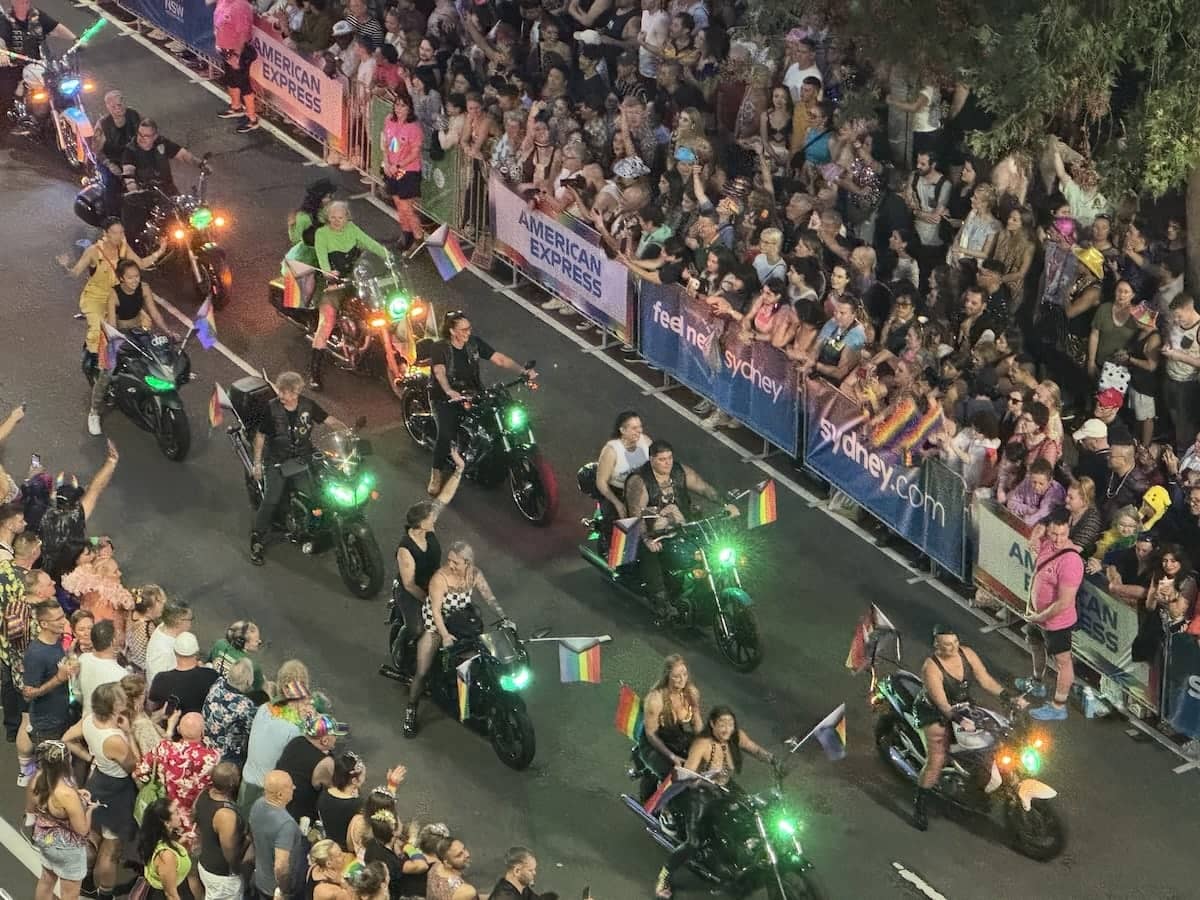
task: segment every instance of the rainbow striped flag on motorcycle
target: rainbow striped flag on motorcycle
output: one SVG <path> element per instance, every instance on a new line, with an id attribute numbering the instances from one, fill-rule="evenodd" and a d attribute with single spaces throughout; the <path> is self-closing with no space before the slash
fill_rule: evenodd
<path id="1" fill-rule="evenodd" d="M 638 516 L 616 520 L 610 538 L 607 560 L 609 566 L 614 569 L 620 566 L 630 564 L 636 559 L 642 526 L 642 521 Z"/>
<path id="2" fill-rule="evenodd" d="M 224 423 L 224 409 L 232 407 L 231 401 L 227 393 L 219 383 L 215 383 L 213 393 L 208 404 L 208 413 L 210 428 L 218 428 Z"/>
<path id="3" fill-rule="evenodd" d="M 846 737 L 845 704 L 844 702 L 819 723 L 814 730 L 813 735 L 831 761 L 838 761 L 846 757 Z"/>
<path id="4" fill-rule="evenodd" d="M 116 367 L 120 347 L 127 339 L 118 329 L 106 322 L 102 322 L 97 351 L 98 363 L 105 371 L 113 371 Z"/>
<path id="5" fill-rule="evenodd" d="M 578 682 L 601 683 L 601 657 L 600 640 L 596 638 L 567 638 L 559 641 L 560 681 L 565 684 Z"/>
<path id="6" fill-rule="evenodd" d="M 217 331 L 211 296 L 204 301 L 198 310 L 193 325 L 198 340 L 205 349 L 212 349 L 218 341 Z"/>
<path id="7" fill-rule="evenodd" d="M 644 811 L 651 816 L 656 816 L 668 803 L 689 787 L 687 781 L 680 781 L 676 779 L 674 773 L 667 776 L 652 795 L 646 801 L 643 805 Z"/>
<path id="8" fill-rule="evenodd" d="M 630 686 L 622 683 L 620 689 L 614 724 L 617 730 L 631 740 L 636 740 L 642 729 L 642 706 L 640 697 Z"/>
<path id="9" fill-rule="evenodd" d="M 477 656 L 471 656 L 460 664 L 456 669 L 457 691 L 458 710 L 460 721 L 466 721 L 470 714 L 469 705 L 469 689 L 470 685 L 469 674 L 472 665 Z"/>
<path id="10" fill-rule="evenodd" d="M 746 528 L 751 529 L 772 523 L 777 520 L 777 508 L 776 483 L 769 479 L 758 484 L 751 494 Z"/>
<path id="11" fill-rule="evenodd" d="M 315 275 L 318 270 L 313 266 L 295 259 L 285 259 L 283 275 L 284 283 L 282 305 L 284 309 L 295 309 L 304 308 L 307 304 L 307 298 L 311 296 L 315 287 Z"/>

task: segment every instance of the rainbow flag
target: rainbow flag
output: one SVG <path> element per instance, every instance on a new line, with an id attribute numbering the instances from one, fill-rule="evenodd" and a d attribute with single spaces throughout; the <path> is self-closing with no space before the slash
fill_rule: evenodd
<path id="1" fill-rule="evenodd" d="M 614 569 L 620 566 L 630 564 L 636 559 L 640 537 L 642 521 L 638 516 L 615 521 L 610 540 L 607 561 L 609 566 Z"/>
<path id="2" fill-rule="evenodd" d="M 816 727 L 813 734 L 831 761 L 838 761 L 846 757 L 846 737 L 845 704 L 843 703 L 822 720 Z"/>
<path id="3" fill-rule="evenodd" d="M 614 724 L 617 730 L 629 739 L 636 740 L 642 729 L 642 706 L 640 697 L 632 688 L 625 684 L 621 684 Z"/>
<path id="4" fill-rule="evenodd" d="M 102 321 L 97 352 L 98 363 L 104 370 L 112 372 L 116 368 L 120 346 L 128 339 L 112 325 Z"/>
<path id="5" fill-rule="evenodd" d="M 560 682 L 565 683 L 583 682 L 601 683 L 601 649 L 599 640 L 590 639 L 565 639 L 559 642 L 560 672 Z"/>
<path id="6" fill-rule="evenodd" d="M 873 604 L 858 622 L 845 663 L 846 667 L 857 673 L 864 670 L 873 663 L 881 639 L 894 636 L 899 639 L 894 625 L 878 607 Z"/>
<path id="7" fill-rule="evenodd" d="M 208 413 L 210 428 L 220 427 L 224 421 L 224 408 L 231 408 L 231 402 L 227 393 L 219 383 L 215 383 L 213 392 L 208 405 Z"/>
<path id="8" fill-rule="evenodd" d="M 443 280 L 447 281 L 468 267 L 468 260 L 455 235 L 449 231 L 448 224 L 442 224 L 427 240 L 427 248 L 434 263 Z"/>
<path id="9" fill-rule="evenodd" d="M 751 496 L 746 529 L 751 529 L 761 526 L 771 524 L 777 520 L 777 508 L 776 485 L 773 480 L 768 479 L 757 486 Z"/>
<path id="10" fill-rule="evenodd" d="M 216 324 L 211 297 L 206 299 L 197 312 L 193 325 L 200 344 L 206 349 L 212 349 L 218 341 Z"/>
<path id="11" fill-rule="evenodd" d="M 655 816 L 674 798 L 687 789 L 688 785 L 686 781 L 681 782 L 676 780 L 673 772 L 664 779 L 656 790 L 643 805 L 643 808 L 648 815 Z"/>
<path id="12" fill-rule="evenodd" d="M 466 721 L 469 716 L 469 673 L 472 664 L 477 657 L 473 656 L 462 662 L 456 669 L 457 677 L 457 690 L 458 710 L 460 721 Z"/>
<path id="13" fill-rule="evenodd" d="M 306 304 L 306 298 L 312 295 L 315 285 L 315 274 L 318 270 L 314 266 L 292 259 L 285 259 L 283 270 L 284 285 L 282 301 L 283 308 L 288 309 L 304 308 Z"/>

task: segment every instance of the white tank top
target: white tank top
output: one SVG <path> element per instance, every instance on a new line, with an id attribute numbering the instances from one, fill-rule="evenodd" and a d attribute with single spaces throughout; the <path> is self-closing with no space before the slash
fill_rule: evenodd
<path id="1" fill-rule="evenodd" d="M 604 447 L 613 449 L 617 460 L 609 480 L 609 485 L 622 490 L 629 474 L 634 470 L 645 464 L 648 460 L 648 450 L 652 440 L 647 435 L 642 435 L 639 439 L 636 448 L 631 451 L 627 449 L 619 438 L 608 441 Z"/>
<path id="2" fill-rule="evenodd" d="M 114 778 L 130 777 L 119 762 L 110 759 L 104 754 L 103 745 L 106 740 L 115 735 L 125 737 L 124 733 L 118 728 L 100 728 L 95 723 L 93 717 L 89 715 L 82 720 L 82 731 L 87 745 L 94 758 L 94 763 L 97 770 L 104 774 Z"/>

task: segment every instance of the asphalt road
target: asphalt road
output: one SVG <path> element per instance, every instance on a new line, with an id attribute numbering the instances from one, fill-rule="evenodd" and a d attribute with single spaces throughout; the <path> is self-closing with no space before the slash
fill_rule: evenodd
<path id="1" fill-rule="evenodd" d="M 1000 674 L 1023 673 L 1022 655 L 926 584 L 907 585 L 907 571 L 792 493 L 780 491 L 778 523 L 753 534 L 746 574 L 766 643 L 766 660 L 754 675 L 736 676 L 722 664 L 707 637 L 655 633 L 647 615 L 612 593 L 577 553 L 588 503 L 574 490 L 574 470 L 598 451 L 617 409 L 640 408 L 650 434 L 671 439 L 708 479 L 723 487 L 746 486 L 758 477 L 738 456 L 469 273 L 443 286 L 428 260 L 420 259 L 413 275 L 441 312 L 458 304 L 469 310 L 478 333 L 515 358 L 537 358 L 544 386 L 531 402 L 538 433 L 561 484 L 560 519 L 546 531 L 522 524 L 506 495 L 466 485 L 438 528 L 443 539 L 467 538 L 506 608 L 525 628 L 613 635 L 603 651 L 603 684 L 559 685 L 553 648 L 534 649 L 535 679 L 527 697 L 537 730 L 538 757 L 524 774 L 505 769 L 484 741 L 427 706 L 419 739 L 405 742 L 400 733 L 402 689 L 375 674 L 384 654 L 385 602 L 353 600 L 341 587 L 332 558 L 304 558 L 292 547 L 272 547 L 265 569 L 248 565 L 246 548 L 250 517 L 236 460 L 223 433 L 207 433 L 205 407 L 214 379 L 227 385 L 242 373 L 217 352 L 192 352 L 198 381 L 184 391 L 196 441 L 182 465 L 162 459 L 148 436 L 114 412 L 104 421 L 123 458 L 94 518 L 95 531 L 112 534 L 129 583 L 157 581 L 193 601 L 202 644 L 216 639 L 231 620 L 251 616 L 263 627 L 267 669 L 293 654 L 306 660 L 376 777 L 397 760 L 409 766 L 400 801 L 404 815 L 451 822 L 473 851 L 473 878 L 485 891 L 498 875 L 505 847 L 518 842 L 534 847 L 541 861 L 541 888 L 572 896 L 588 884 L 601 900 L 647 897 L 662 856 L 619 802 L 628 747 L 611 725 L 619 680 L 647 687 L 667 652 L 685 652 L 706 700 L 734 705 L 747 732 L 769 746 L 808 728 L 838 703 L 847 701 L 849 756 L 831 764 L 813 747 L 801 751 L 789 784 L 803 818 L 803 838 L 834 898 L 916 897 L 893 867 L 902 863 L 951 900 L 1033 897 L 1166 898 L 1193 896 L 1195 774 L 1173 776 L 1174 758 L 1151 745 L 1130 741 L 1119 721 L 1086 721 L 1077 713 L 1056 728 L 1044 776 L 1056 789 L 1072 834 L 1068 850 L 1058 861 L 1039 866 L 1013 854 L 987 824 L 936 819 L 927 835 L 914 831 L 905 819 L 912 792 L 884 772 L 873 751 L 865 681 L 842 668 L 854 622 L 869 601 L 879 604 L 906 634 L 907 661 L 917 667 L 931 625 L 949 620 Z M 31 452 L 40 451 L 48 467 L 92 473 L 103 459 L 103 442 L 85 432 L 86 389 L 78 365 L 83 324 L 74 320 L 79 286 L 63 276 L 53 257 L 89 233 L 70 213 L 75 186 L 61 165 L 14 137 L 0 143 L 4 301 L 0 305 L 0 410 L 27 400 L 30 414 L 4 449 L 4 463 L 19 473 Z M 308 354 L 301 333 L 279 319 L 266 303 L 266 284 L 286 247 L 284 220 L 316 172 L 263 132 L 241 137 L 215 115 L 220 102 L 133 42 L 108 29 L 86 55 L 87 72 L 192 150 L 215 153 L 210 202 L 233 217 L 227 242 L 235 274 L 235 300 L 219 317 L 220 339 L 257 369 L 300 368 Z M 429 461 L 404 435 L 391 393 L 384 384 L 333 372 L 322 401 L 343 420 L 366 414 L 376 449 L 381 499 L 370 516 L 387 556 L 396 544 L 405 507 L 422 496 Z M 393 237 L 395 225 L 365 203 L 356 203 L 355 219 L 377 237 Z M 8 778 L 0 791 L 0 814 L 16 823 L 21 799 Z M 159 281 L 155 289 L 188 313 L 196 306 L 186 289 Z M 88 17 L 58 0 L 46 8 L 80 32 Z M 678 896 L 700 896 L 707 887 L 681 877 Z M 744 780 L 763 785 L 768 773 L 751 761 Z M 0 766 L 14 770 L 11 749 Z"/>

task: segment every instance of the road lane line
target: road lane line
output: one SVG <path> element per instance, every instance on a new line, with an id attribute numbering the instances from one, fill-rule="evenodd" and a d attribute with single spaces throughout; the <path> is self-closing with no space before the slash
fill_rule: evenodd
<path id="1" fill-rule="evenodd" d="M 0 844 L 6 849 L 23 865 L 29 870 L 35 879 L 41 876 L 41 859 L 38 853 L 17 829 L 12 826 L 5 818 L 0 818 Z"/>
<path id="2" fill-rule="evenodd" d="M 899 862 L 893 862 L 892 865 L 899 875 L 903 879 L 911 884 L 925 896 L 929 900 L 948 900 L 945 896 Z"/>
<path id="3" fill-rule="evenodd" d="M 245 360 L 218 340 L 211 349 L 215 349 L 250 376 L 261 377 L 262 369 L 255 369 Z M 193 321 L 168 301 L 160 296 L 155 292 L 154 297 L 157 304 L 163 307 L 188 329 L 193 327 Z"/>

